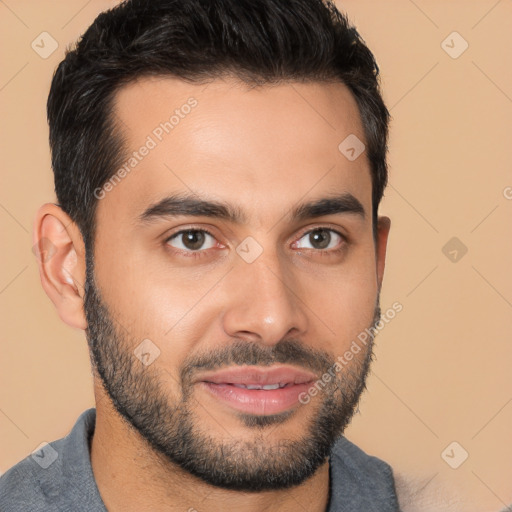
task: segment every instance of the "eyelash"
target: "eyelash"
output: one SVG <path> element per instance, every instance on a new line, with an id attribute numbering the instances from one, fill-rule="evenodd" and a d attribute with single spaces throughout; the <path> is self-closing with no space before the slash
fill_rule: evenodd
<path id="1" fill-rule="evenodd" d="M 343 251 L 347 242 L 348 242 L 347 237 L 338 231 L 332 228 L 319 226 L 303 233 L 298 239 L 299 240 L 310 233 L 323 230 L 332 232 L 338 235 L 342 239 L 341 246 L 336 249 L 325 250 L 317 249 L 319 250 L 305 248 L 305 250 L 311 250 L 322 256 L 331 256 L 339 253 Z M 164 240 L 164 244 L 169 247 L 168 242 L 173 239 L 178 237 L 181 235 L 191 231 L 203 232 L 208 234 L 215 239 L 215 235 L 207 229 L 203 228 L 197 228 L 189 227 L 191 228 L 184 229 L 174 233 Z M 200 258 L 208 255 L 207 253 L 209 249 L 202 249 L 195 251 L 185 251 L 172 247 L 172 251 L 185 257 Z M 298 250 L 303 251 L 304 249 L 299 248 Z"/>
<path id="2" fill-rule="evenodd" d="M 179 236 L 188 232 L 193 231 L 203 232 L 209 234 L 213 239 L 215 236 L 212 232 L 207 229 L 203 228 L 200 229 L 191 227 L 174 233 L 163 242 L 168 246 L 168 242 L 174 238 L 178 238 Z M 208 255 L 205 253 L 209 250 L 185 251 L 172 247 L 171 250 L 176 253 L 182 255 L 186 257 L 198 258 Z"/>

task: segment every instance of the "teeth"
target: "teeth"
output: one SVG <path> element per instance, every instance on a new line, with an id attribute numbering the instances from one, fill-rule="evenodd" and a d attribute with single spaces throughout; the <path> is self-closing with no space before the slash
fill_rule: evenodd
<path id="1" fill-rule="evenodd" d="M 262 385 L 264 386 L 258 385 L 249 385 L 237 384 L 233 384 L 235 387 L 247 389 L 252 390 L 273 390 L 278 389 L 285 386 L 277 383 L 276 384 Z"/>

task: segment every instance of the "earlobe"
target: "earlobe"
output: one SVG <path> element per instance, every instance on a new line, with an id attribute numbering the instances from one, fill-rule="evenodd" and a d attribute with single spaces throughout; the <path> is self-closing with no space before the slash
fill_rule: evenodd
<path id="1" fill-rule="evenodd" d="M 61 319 L 68 325 L 84 330 L 87 326 L 83 308 L 84 285 L 85 279 L 85 249 L 80 230 L 67 214 L 58 206 L 48 202 L 38 210 L 34 223 L 33 236 L 33 251 L 37 258 L 42 286 L 46 293 L 54 304 Z"/>
<path id="2" fill-rule="evenodd" d="M 377 232 L 377 244 L 376 251 L 377 275 L 378 287 L 380 291 L 382 283 L 385 266 L 385 263 L 388 237 L 391 225 L 391 221 L 389 217 L 381 216 L 378 217 Z"/>

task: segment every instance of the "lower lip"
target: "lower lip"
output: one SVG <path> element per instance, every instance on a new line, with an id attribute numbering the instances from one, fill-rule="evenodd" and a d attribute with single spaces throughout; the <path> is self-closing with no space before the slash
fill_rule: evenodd
<path id="1" fill-rule="evenodd" d="M 258 415 L 271 415 L 284 412 L 296 405 L 299 401 L 300 394 L 307 391 L 311 383 L 296 384 L 289 386 L 272 390 L 253 390 L 242 388 L 229 384 L 217 384 L 209 382 L 200 382 L 205 388 L 216 397 L 233 408 L 243 412 Z"/>

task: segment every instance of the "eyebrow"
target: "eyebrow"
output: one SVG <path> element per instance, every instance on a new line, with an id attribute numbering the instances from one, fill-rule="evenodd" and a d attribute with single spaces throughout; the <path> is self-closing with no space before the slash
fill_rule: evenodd
<path id="1" fill-rule="evenodd" d="M 175 194 L 164 198 L 156 203 L 149 206 L 138 218 L 139 222 L 144 224 L 161 219 L 179 216 L 201 216 L 221 219 L 237 224 L 247 223 L 247 218 L 240 207 L 222 201 L 199 199 L 193 195 Z M 291 210 L 291 219 L 299 221 L 328 215 L 343 214 L 357 215 L 363 220 L 366 216 L 365 209 L 359 200 L 349 192 L 344 194 L 330 196 L 297 205 Z"/>

